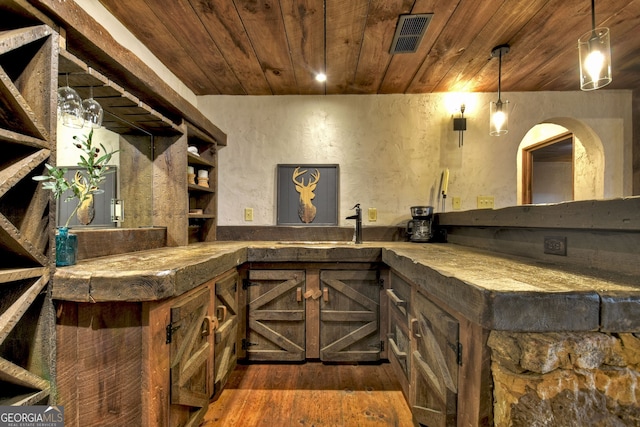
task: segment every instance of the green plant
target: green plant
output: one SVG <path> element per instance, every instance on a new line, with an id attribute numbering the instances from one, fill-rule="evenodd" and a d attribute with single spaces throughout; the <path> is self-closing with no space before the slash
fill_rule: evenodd
<path id="1" fill-rule="evenodd" d="M 93 128 L 86 137 L 73 136 L 75 146 L 82 151 L 78 164 L 83 170 L 77 171 L 72 182 L 64 177 L 69 169 L 56 167 L 46 164 L 47 174 L 33 177 L 35 181 L 43 181 L 43 188 L 52 191 L 55 198 L 59 200 L 68 189 L 72 192 L 64 201 L 78 199 L 77 204 L 65 223 L 65 227 L 68 227 L 70 220 L 78 211 L 82 204 L 89 200 L 96 194 L 105 193 L 100 188 L 100 184 L 106 179 L 106 175 L 113 172 L 108 165 L 112 157 L 118 150 L 108 152 L 102 143 L 99 147 L 94 147 L 92 142 L 93 134 Z"/>

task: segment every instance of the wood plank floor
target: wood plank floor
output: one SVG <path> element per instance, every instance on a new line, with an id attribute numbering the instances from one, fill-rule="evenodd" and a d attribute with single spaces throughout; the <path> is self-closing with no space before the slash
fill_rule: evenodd
<path id="1" fill-rule="evenodd" d="M 384 426 L 413 426 L 410 410 L 390 365 L 386 363 L 378 365 L 355 365 L 323 364 L 319 362 L 309 362 L 302 364 L 256 364 L 238 365 L 222 393 L 216 401 L 210 404 L 202 427 L 226 426 L 251 427 L 257 426 L 274 427 L 300 426 L 329 427 Z"/>

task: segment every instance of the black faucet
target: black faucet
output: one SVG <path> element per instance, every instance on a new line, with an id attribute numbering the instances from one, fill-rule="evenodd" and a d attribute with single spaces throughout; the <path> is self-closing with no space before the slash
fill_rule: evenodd
<path id="1" fill-rule="evenodd" d="M 356 214 L 351 216 L 346 217 L 346 219 L 355 219 L 356 221 L 355 236 L 355 243 L 357 244 L 361 244 L 362 242 L 362 215 L 360 205 L 358 202 L 352 209 L 356 209 Z"/>

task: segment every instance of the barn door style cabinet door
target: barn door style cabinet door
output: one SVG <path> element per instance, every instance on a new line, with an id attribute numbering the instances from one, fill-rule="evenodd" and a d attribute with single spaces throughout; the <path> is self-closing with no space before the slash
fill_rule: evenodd
<path id="1" fill-rule="evenodd" d="M 239 339 L 239 321 L 240 315 L 239 293 L 241 284 L 239 274 L 235 270 L 230 274 L 215 281 L 215 320 L 218 326 L 214 335 L 214 355 L 215 366 L 213 394 L 217 396 L 223 389 L 231 373 L 234 369 L 237 363 Z"/>
<path id="2" fill-rule="evenodd" d="M 301 270 L 250 270 L 248 279 L 244 284 L 248 306 L 248 316 L 247 337 L 243 341 L 242 346 L 248 360 L 257 361 L 298 361 L 305 360 L 305 300 L 303 296 L 305 289 L 305 272 Z"/>
<path id="3" fill-rule="evenodd" d="M 296 270 L 249 270 L 248 279 L 243 286 L 247 295 L 248 315 L 247 337 L 242 343 L 248 360 L 263 361 L 301 361 L 307 359 L 319 359 L 323 361 L 375 361 L 380 359 L 384 349 L 380 326 L 380 306 L 381 282 L 378 270 L 322 270 L 314 268 Z"/>
<path id="4" fill-rule="evenodd" d="M 215 326 L 209 314 L 209 308 L 211 296 L 210 287 L 204 287 L 185 298 L 177 301 L 171 306 L 171 322 L 168 326 L 168 339 L 170 345 L 171 405 L 181 405 L 184 412 L 188 412 L 188 425 L 199 425 L 206 412 L 210 394 L 210 387 L 211 367 L 209 362 L 211 358 L 211 349 L 210 336 Z"/>
<path id="5" fill-rule="evenodd" d="M 320 273 L 322 292 L 322 298 L 320 304 L 320 359 L 324 361 L 357 362 L 379 360 L 384 345 L 380 338 L 380 296 L 381 284 L 377 271 L 359 270 L 325 270 Z"/>
<path id="6" fill-rule="evenodd" d="M 409 323 L 411 316 L 411 303 L 412 285 L 406 280 L 395 272 L 390 272 L 390 284 L 386 291 L 389 304 L 389 325 L 388 342 L 389 348 L 388 353 L 388 357 L 392 367 L 401 385 L 405 398 L 409 401 L 410 395 L 411 347 L 411 340 L 409 328 Z"/>
<path id="7" fill-rule="evenodd" d="M 411 357 L 411 406 L 414 418 L 420 425 L 434 427 L 457 426 L 458 367 L 461 362 L 461 350 L 459 342 L 459 325 L 457 320 L 436 306 L 418 291 L 414 290 L 411 325 L 412 352 Z"/>

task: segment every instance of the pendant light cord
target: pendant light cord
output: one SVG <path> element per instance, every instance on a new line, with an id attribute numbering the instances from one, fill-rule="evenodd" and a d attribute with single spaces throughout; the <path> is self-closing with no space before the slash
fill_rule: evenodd
<path id="1" fill-rule="evenodd" d="M 502 50 L 500 50 L 499 55 L 499 71 L 498 90 L 498 103 L 501 103 L 501 70 L 502 54 Z"/>
<path id="2" fill-rule="evenodd" d="M 592 31 L 595 32 L 596 25 L 595 16 L 595 0 L 591 0 L 592 18 Z"/>

